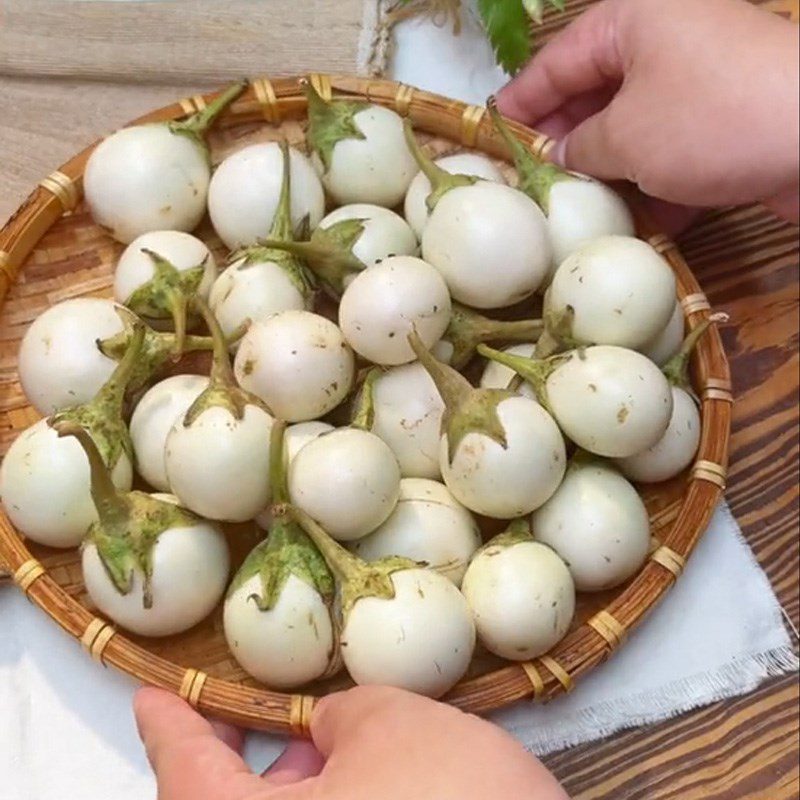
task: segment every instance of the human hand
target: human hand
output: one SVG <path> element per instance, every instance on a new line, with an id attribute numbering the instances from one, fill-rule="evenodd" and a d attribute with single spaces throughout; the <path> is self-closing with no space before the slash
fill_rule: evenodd
<path id="1" fill-rule="evenodd" d="M 649 196 L 688 206 L 714 206 L 761 201 L 784 218 L 798 222 L 798 138 L 798 26 L 739 0 L 605 0 L 588 10 L 540 50 L 528 66 L 496 96 L 500 113 L 533 126 L 559 141 L 552 156 L 570 169 L 608 180 L 630 180 Z"/>
<path id="2" fill-rule="evenodd" d="M 263 777 L 252 774 L 240 755 L 242 735 L 230 726 L 207 722 L 179 698 L 161 689 L 145 688 L 136 693 L 134 707 L 140 734 L 157 778 L 159 800 L 376 800 L 448 800 L 492 800 L 497 797 L 512 797 L 521 800 L 567 800 L 567 796 L 542 764 L 505 732 L 487 722 L 430 699 L 396 689 L 362 686 L 326 697 L 317 704 L 310 723 L 313 743 L 294 741 Z"/>

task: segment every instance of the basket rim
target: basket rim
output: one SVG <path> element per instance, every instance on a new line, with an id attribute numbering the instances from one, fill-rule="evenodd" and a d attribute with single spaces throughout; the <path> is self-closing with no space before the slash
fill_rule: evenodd
<path id="1" fill-rule="evenodd" d="M 730 371 L 719 333 L 713 325 L 694 351 L 693 363 L 701 393 L 701 443 L 674 523 L 640 571 L 604 609 L 566 636 L 548 654 L 525 663 L 513 662 L 479 677 L 463 680 L 442 699 L 468 712 L 485 713 L 524 698 L 544 701 L 571 689 L 575 681 L 601 662 L 625 641 L 626 635 L 661 599 L 681 573 L 687 559 L 708 524 L 723 491 L 727 469 L 731 421 Z M 0 507 L 0 562 L 5 562 L 19 588 L 102 663 L 111 664 L 136 679 L 175 692 L 203 712 L 249 728 L 307 737 L 315 696 L 248 687 L 178 665 L 139 646 L 66 593 L 35 558 Z M 222 126 L 260 120 L 273 123 L 305 114 L 306 102 L 299 81 L 309 79 L 323 96 L 350 96 L 387 106 L 412 119 L 415 127 L 508 160 L 507 150 L 491 128 L 485 109 L 385 79 L 315 74 L 282 78 L 257 77 L 220 120 Z M 100 139 L 74 156 L 40 184 L 0 230 L 0 312 L 8 289 L 43 234 L 81 201 L 81 177 L 87 160 Z M 679 298 L 690 329 L 710 315 L 710 305 L 675 243 L 656 229 L 636 197 L 629 198 L 638 234 L 661 253 L 676 274 Z M 124 126 L 182 118 L 203 106 L 220 92 L 190 97 L 145 114 Z M 508 119 L 509 125 L 528 147 L 546 157 L 554 142 L 540 133 Z M 444 133 L 432 126 L 431 117 L 447 129 Z"/>

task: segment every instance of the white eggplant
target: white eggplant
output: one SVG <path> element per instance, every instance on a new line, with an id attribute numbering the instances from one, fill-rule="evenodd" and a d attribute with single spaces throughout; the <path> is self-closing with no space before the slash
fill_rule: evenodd
<path id="1" fill-rule="evenodd" d="M 202 110 L 185 120 L 138 125 L 121 129 L 104 140 L 94 149 L 87 162 L 83 177 L 84 194 L 94 220 L 120 242 L 129 243 L 142 234 L 151 231 L 166 230 L 191 231 L 198 225 L 205 211 L 211 173 L 209 152 L 204 140 L 205 133 L 219 114 L 245 90 L 247 83 L 242 81 L 222 93 Z"/>
<path id="2" fill-rule="evenodd" d="M 363 222 L 363 231 L 352 247 L 352 252 L 365 266 L 369 267 L 390 256 L 399 255 L 415 255 L 418 249 L 417 237 L 406 221 L 396 213 L 382 206 L 365 203 L 356 203 L 339 207 L 325 216 L 318 227 L 328 229 L 344 221 L 357 219 Z"/>
<path id="3" fill-rule="evenodd" d="M 431 347 L 444 333 L 450 321 L 451 305 L 447 285 L 437 270 L 421 259 L 411 256 L 393 256 L 358 274 L 346 288 L 339 307 L 339 325 L 348 344 L 363 358 L 376 364 L 392 366 L 414 361 L 415 355 L 406 339 L 412 329 L 416 331 L 426 347 Z"/>
<path id="4" fill-rule="evenodd" d="M 217 167 L 211 180 L 208 195 L 208 208 L 212 224 L 219 237 L 230 250 L 256 244 L 271 227 L 278 207 L 283 177 L 283 159 L 279 143 L 269 142 L 250 145 L 230 155 Z M 297 230 L 306 218 L 312 230 L 324 215 L 324 193 L 318 177 L 306 156 L 292 148 L 290 152 L 292 193 L 290 218 L 292 229 Z"/>
<path id="5" fill-rule="evenodd" d="M 640 452 L 655 444 L 665 432 L 672 414 L 673 400 L 668 381 L 656 365 L 638 352 L 614 346 L 594 346 L 571 351 L 563 355 L 540 360 L 511 355 L 479 344 L 478 350 L 481 354 L 513 369 L 533 386 L 542 405 L 550 411 L 565 435 L 583 449 L 595 454 L 608 457 L 627 457 Z"/>
<path id="6" fill-rule="evenodd" d="M 474 555 L 464 576 L 462 591 L 473 614 L 479 639 L 487 650 L 503 658 L 514 661 L 526 661 L 545 654 L 564 637 L 574 616 L 576 599 L 574 582 L 567 566 L 551 548 L 534 540 L 527 520 L 517 519 L 505 531 L 492 539 Z"/>
<path id="7" fill-rule="evenodd" d="M 633 237 L 605 236 L 590 241 L 574 252 L 558 267 L 545 297 L 544 310 L 545 330 L 537 343 L 536 355 L 540 357 L 581 345 L 612 345 L 634 349 L 642 348 L 667 325 L 674 310 L 677 283 L 672 269 L 657 251 L 647 243 Z"/>
<path id="8" fill-rule="evenodd" d="M 441 475 L 439 464 L 439 441 L 444 404 L 433 381 L 419 361 L 383 370 L 377 370 L 372 385 L 373 419 L 370 431 L 384 440 L 397 458 L 403 478 L 421 478 L 438 479 Z"/>
<path id="9" fill-rule="evenodd" d="M 114 298 L 157 328 L 168 327 L 170 320 L 176 334 L 175 350 L 178 355 L 183 351 L 187 325 L 188 304 L 196 294 L 206 300 L 216 276 L 216 262 L 208 247 L 199 239 L 185 232 L 172 230 L 158 230 L 143 234 L 130 243 L 121 256 L 116 266 L 114 280 Z"/>
<path id="10" fill-rule="evenodd" d="M 612 465 L 579 456 L 573 458 L 562 484 L 550 500 L 532 515 L 533 534 L 537 540 L 553 548 L 568 566 L 578 591 L 600 591 L 618 586 L 637 572 L 646 559 L 650 544 L 650 528 L 647 510 L 635 489 Z"/>
<path id="11" fill-rule="evenodd" d="M 88 531 L 82 550 L 82 566 L 84 583 L 93 603 L 114 622 L 135 633 L 146 636 L 167 636 L 183 632 L 199 622 L 211 612 L 223 593 L 228 579 L 230 562 L 227 544 L 222 532 L 210 523 L 181 508 L 171 496 L 122 491 L 115 486 L 93 440 L 83 428 L 72 422 L 54 423 L 59 435 L 75 437 L 84 451 L 91 473 L 91 494 L 98 515 Z"/>
<path id="12" fill-rule="evenodd" d="M 235 374 L 240 386 L 262 399 L 277 417 L 292 422 L 309 420 L 321 417 L 336 407 L 349 394 L 354 378 L 354 357 L 339 328 L 325 317 L 306 311 L 284 311 L 251 325 L 240 343 L 234 362 Z"/>
<path id="13" fill-rule="evenodd" d="M 337 622 L 333 608 L 335 589 L 333 578 L 324 560 L 298 524 L 284 512 L 272 516 L 268 537 L 250 552 L 231 583 L 224 605 L 223 628 L 231 652 L 244 669 L 259 681 L 277 689 L 289 689 L 332 674 L 340 668 Z M 282 503 L 286 502 L 285 472 L 287 456 L 282 421 L 273 424 L 270 447 L 273 500 Z"/>
<path id="14" fill-rule="evenodd" d="M 393 686 L 433 697 L 440 697 L 464 675 L 470 663 L 475 643 L 475 627 L 465 599 L 453 583 L 435 571 L 423 568 L 408 559 L 394 557 L 382 559 L 368 564 L 340 546 L 312 519 L 300 509 L 290 507 L 289 512 L 303 527 L 326 560 L 338 583 L 338 600 L 342 615 L 341 652 L 345 666 L 356 683 Z"/>
<path id="15" fill-rule="evenodd" d="M 353 543 L 351 551 L 368 562 L 391 556 L 400 556 L 425 564 L 451 580 L 456 586 L 460 586 L 469 560 L 482 543 L 480 530 L 471 514 L 457 501 L 443 484 L 429 479 L 405 478 L 400 481 L 400 494 L 397 504 L 388 519 L 371 534 Z"/>
<path id="16" fill-rule="evenodd" d="M 165 451 L 168 434 L 176 421 L 183 418 L 194 401 L 209 386 L 209 380 L 205 375 L 183 374 L 169 377 L 153 385 L 142 397 L 136 406 L 130 420 L 130 432 L 135 458 L 136 471 L 148 484 L 159 491 L 168 492 L 170 488 L 166 472 Z"/>
<path id="17" fill-rule="evenodd" d="M 552 260 L 550 269 L 543 283 L 543 287 L 548 285 L 560 264 L 570 255 L 592 239 L 608 235 L 635 236 L 635 226 L 633 217 L 624 200 L 608 186 L 587 176 L 570 172 L 538 158 L 517 139 L 496 110 L 492 98 L 487 105 L 494 125 L 506 142 L 513 158 L 519 179 L 518 188 L 534 200 L 546 215 L 549 237 L 552 247 Z"/>
<path id="18" fill-rule="evenodd" d="M 307 139 L 313 151 L 313 162 L 327 191 L 338 205 L 349 203 L 372 203 L 390 208 L 395 206 L 402 200 L 417 169 L 404 139 L 402 118 L 392 110 L 368 103 L 348 100 L 325 101 L 307 80 L 303 85 L 308 103 L 309 125 Z"/>
<path id="19" fill-rule="evenodd" d="M 89 401 L 109 378 L 116 367 L 116 361 L 101 351 L 97 342 L 123 332 L 123 322 L 118 312 L 119 306 L 110 300 L 94 298 L 76 298 L 61 302 L 49 308 L 34 320 L 23 337 L 18 354 L 17 367 L 23 391 L 36 410 L 43 414 L 49 414 L 60 409 Z"/>
<path id="20" fill-rule="evenodd" d="M 174 423 L 167 437 L 165 455 L 167 477 L 172 491 L 184 506 L 209 519 L 239 522 L 252 519 L 266 507 L 270 498 L 269 475 L 269 437 L 273 419 L 260 399 L 236 385 L 228 354 L 227 343 L 213 314 L 203 301 L 196 297 L 194 302 L 201 311 L 214 339 L 214 359 L 211 370 L 209 385 L 194 401 L 185 415 Z"/>
<path id="21" fill-rule="evenodd" d="M 396 459 L 390 448 L 378 437 L 358 426 L 337 429 L 312 440 L 299 451 L 289 467 L 289 492 L 292 503 L 299 507 L 320 523 L 338 541 L 350 541 L 363 537 L 374 530 L 386 520 L 396 505 L 399 496 L 400 470 Z"/>
<path id="22" fill-rule="evenodd" d="M 419 359 L 436 384 L 445 404 L 440 443 L 440 466 L 445 484 L 458 501 L 474 512 L 499 519 L 510 519 L 530 512 L 546 501 L 558 487 L 564 472 L 566 461 L 564 440 L 551 416 L 536 402 L 506 390 L 490 389 L 474 389 L 464 377 L 450 367 L 439 362 L 425 349 L 416 334 L 412 334 L 410 341 Z"/>
<path id="23" fill-rule="evenodd" d="M 462 174 L 497 183 L 505 183 L 502 173 L 489 158 L 478 153 L 465 152 L 439 158 L 435 160 L 436 166 L 451 174 Z M 420 239 L 430 214 L 425 201 L 432 189 L 430 181 L 423 171 L 419 171 L 409 185 L 404 202 L 404 213 L 406 220 L 419 240 Z"/>
<path id="24" fill-rule="evenodd" d="M 521 301 L 536 291 L 547 273 L 551 259 L 551 250 L 544 216 L 536 204 L 523 193 L 508 186 L 465 175 L 449 175 L 424 154 L 414 138 L 410 123 L 406 122 L 407 139 L 419 166 L 429 179 L 433 188 L 426 201 L 431 214 L 423 232 L 421 246 L 422 257 L 442 273 L 454 300 L 479 309 L 507 307 Z"/>

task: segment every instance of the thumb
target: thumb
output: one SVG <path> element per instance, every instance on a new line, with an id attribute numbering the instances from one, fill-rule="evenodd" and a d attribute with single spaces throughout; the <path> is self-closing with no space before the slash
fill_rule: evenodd
<path id="1" fill-rule="evenodd" d="M 140 735 L 157 780 L 159 800 L 241 800 L 264 788 L 262 781 L 252 773 L 240 756 L 226 742 L 219 738 L 213 726 L 180 698 L 165 690 L 146 687 L 137 692 L 134 699 L 134 711 Z"/>

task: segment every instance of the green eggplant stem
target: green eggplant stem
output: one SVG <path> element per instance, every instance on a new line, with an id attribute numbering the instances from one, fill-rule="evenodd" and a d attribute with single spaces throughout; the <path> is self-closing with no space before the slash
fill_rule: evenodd
<path id="1" fill-rule="evenodd" d="M 269 475 L 273 504 L 285 504 L 289 502 L 286 469 L 285 434 L 287 425 L 285 421 L 276 419 L 273 423 L 270 434 L 270 442 Z"/>
<path id="2" fill-rule="evenodd" d="M 71 436 L 76 439 L 78 443 L 86 454 L 90 470 L 90 489 L 92 498 L 102 524 L 106 527 L 111 521 L 117 522 L 127 517 L 128 509 L 122 494 L 115 485 L 95 443 L 87 431 L 78 423 L 71 421 L 53 422 L 53 426 L 59 437 Z"/>
<path id="3" fill-rule="evenodd" d="M 466 401 L 474 390 L 468 380 L 453 368 L 437 360 L 424 345 L 415 329 L 408 336 L 409 344 L 420 362 L 431 377 L 447 409 L 456 409 Z"/>
<path id="4" fill-rule="evenodd" d="M 248 88 L 250 82 L 246 79 L 242 79 L 222 92 L 202 109 L 191 116 L 186 120 L 179 124 L 181 128 L 202 137 L 216 120 L 218 116 Z"/>
<path id="5" fill-rule="evenodd" d="M 212 384 L 221 385 L 236 386 L 236 381 L 230 361 L 228 349 L 229 344 L 215 316 L 205 300 L 196 295 L 192 300 L 193 304 L 202 316 L 210 332 L 213 343 L 213 357 L 210 378 Z"/>
<path id="6" fill-rule="evenodd" d="M 470 186 L 476 183 L 479 179 L 474 176 L 459 174 L 451 174 L 436 164 L 423 150 L 415 137 L 411 121 L 407 118 L 403 121 L 404 133 L 407 145 L 421 171 L 428 179 L 431 185 L 431 191 L 425 200 L 428 210 L 432 211 L 442 196 L 451 190 L 459 187 Z"/>
<path id="7" fill-rule="evenodd" d="M 374 424 L 374 385 L 377 379 L 383 374 L 383 370 L 378 367 L 374 367 L 367 372 L 363 382 L 359 393 L 355 412 L 351 423 L 351 427 L 367 431 L 371 431 Z"/>
<path id="8" fill-rule="evenodd" d="M 281 516 L 287 516 L 299 524 L 313 542 L 338 580 L 343 583 L 352 580 L 358 580 L 365 566 L 364 562 L 337 542 L 306 512 L 294 505 L 288 505 L 284 503 L 274 506 L 274 514 Z"/>
<path id="9" fill-rule="evenodd" d="M 725 322 L 730 318 L 724 313 L 717 313 L 711 315 L 696 326 L 686 335 L 678 352 L 664 366 L 662 370 L 671 385 L 681 388 L 686 388 L 690 384 L 688 371 L 690 358 L 699 340 L 712 324 Z"/>

